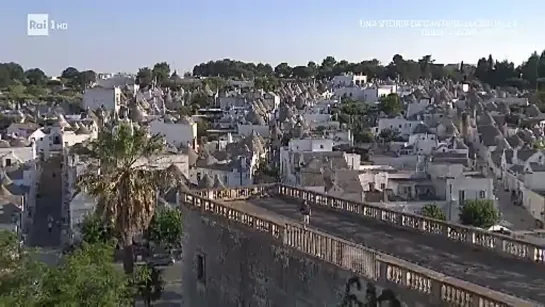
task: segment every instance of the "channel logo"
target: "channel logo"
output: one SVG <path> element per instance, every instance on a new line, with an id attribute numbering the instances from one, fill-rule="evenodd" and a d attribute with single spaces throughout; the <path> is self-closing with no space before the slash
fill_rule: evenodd
<path id="1" fill-rule="evenodd" d="M 52 19 L 49 19 L 49 14 L 27 14 L 27 36 L 49 36 L 49 32 L 53 30 L 68 30 L 68 25 L 64 22 L 58 22 Z"/>

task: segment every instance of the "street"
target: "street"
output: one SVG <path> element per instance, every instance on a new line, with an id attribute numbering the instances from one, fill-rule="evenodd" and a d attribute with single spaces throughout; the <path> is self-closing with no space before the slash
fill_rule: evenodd
<path id="1" fill-rule="evenodd" d="M 535 220 L 529 212 L 524 207 L 515 205 L 511 198 L 510 192 L 505 190 L 501 180 L 497 179 L 493 172 L 487 167 L 484 161 L 480 160 L 483 172 L 487 177 L 493 179 L 494 192 L 497 199 L 497 205 L 501 215 L 501 220 L 499 224 L 510 229 L 515 231 L 535 229 Z"/>
<path id="2" fill-rule="evenodd" d="M 49 248 L 60 248 L 61 242 L 62 190 L 61 161 L 61 157 L 53 156 L 43 163 L 41 175 L 39 179 L 35 207 L 32 217 L 32 224 L 30 232 L 30 245 L 34 247 Z M 53 220 L 51 232 L 48 230 L 50 216 Z"/>
<path id="3" fill-rule="evenodd" d="M 502 215 L 502 220 L 500 224 L 512 230 L 531 230 L 535 228 L 535 220 L 532 216 L 524 207 L 515 205 L 511 198 L 510 192 L 506 191 L 499 180 L 494 179 L 494 183 L 495 191 L 498 201 L 498 208 Z"/>

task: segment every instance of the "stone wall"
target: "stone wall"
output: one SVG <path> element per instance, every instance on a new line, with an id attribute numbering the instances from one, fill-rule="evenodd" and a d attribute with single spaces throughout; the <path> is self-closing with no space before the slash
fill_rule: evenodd
<path id="1" fill-rule="evenodd" d="M 367 281 L 353 273 L 318 259 L 312 258 L 284 245 L 276 239 L 267 234 L 249 229 L 216 216 L 182 206 L 184 227 L 182 273 L 183 306 L 199 307 L 210 306 L 234 307 L 249 306 L 253 307 L 272 306 L 285 307 L 296 306 L 323 307 L 341 306 L 344 299 L 348 296 L 365 303 L 366 297 L 374 295 Z M 376 284 L 376 297 L 387 296 L 388 292 L 396 293 L 398 300 L 406 300 L 405 306 L 430 306 L 430 296 L 416 296 L 415 292 L 400 288 L 386 291 Z M 389 306 L 386 302 L 381 306 Z"/>

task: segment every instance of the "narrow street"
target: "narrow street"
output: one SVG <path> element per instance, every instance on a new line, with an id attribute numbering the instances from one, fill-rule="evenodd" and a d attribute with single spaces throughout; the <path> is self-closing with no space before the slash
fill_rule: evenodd
<path id="1" fill-rule="evenodd" d="M 515 205 L 511 198 L 510 192 L 506 191 L 502 185 L 500 180 L 494 179 L 494 185 L 499 209 L 502 215 L 502 220 L 500 224 L 512 230 L 531 230 L 535 228 L 535 220 L 529 212 L 525 208 L 521 206 Z"/>
<path id="2" fill-rule="evenodd" d="M 61 164 L 62 158 L 59 156 L 52 156 L 42 164 L 42 172 L 38 184 L 35 209 L 33 215 L 33 220 L 30 232 L 30 245 L 34 247 L 51 248 L 59 248 L 61 244 L 61 227 L 60 223 L 62 214 L 62 187 Z M 50 217 L 54 220 L 51 232 L 47 231 Z"/>
<path id="3" fill-rule="evenodd" d="M 535 228 L 535 220 L 529 212 L 522 206 L 515 205 L 511 198 L 510 191 L 506 191 L 502 183 L 501 179 L 497 179 L 494 174 L 482 160 L 480 160 L 481 165 L 483 165 L 482 169 L 485 175 L 493 180 L 494 192 L 498 209 L 501 214 L 501 219 L 500 224 L 503 226 L 515 231 L 527 230 L 531 230 Z"/>

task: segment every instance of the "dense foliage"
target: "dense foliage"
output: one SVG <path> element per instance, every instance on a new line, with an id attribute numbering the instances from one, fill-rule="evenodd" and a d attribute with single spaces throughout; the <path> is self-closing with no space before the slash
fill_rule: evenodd
<path id="1" fill-rule="evenodd" d="M 111 246 L 103 244 L 85 245 L 64 257 L 58 266 L 47 266 L 37 260 L 39 255 L 27 250 L 20 250 L 15 234 L 7 231 L 0 231 L 0 264 L 3 269 L 0 273 L 0 306 L 28 307 L 59 306 L 96 306 L 115 307 L 132 306 L 133 298 L 136 290 L 133 284 L 137 283 L 133 278 L 126 275 L 112 262 L 113 252 Z M 141 280 L 147 280 L 149 275 L 144 273 Z"/>
<path id="2" fill-rule="evenodd" d="M 161 208 L 156 210 L 149 226 L 149 239 L 157 245 L 162 247 L 167 250 L 172 250 L 180 247 L 182 233 L 183 229 L 182 224 L 182 218 L 181 211 L 177 208 Z"/>
<path id="3" fill-rule="evenodd" d="M 492 226 L 499 222 L 500 218 L 500 215 L 492 200 L 482 199 L 477 200 L 466 200 L 463 205 L 460 209 L 460 213 L 459 217 L 462 224 L 469 225 L 482 228 L 487 228 Z"/>
<path id="4" fill-rule="evenodd" d="M 431 78 L 436 79 L 451 78 L 459 81 L 476 79 L 489 84 L 493 87 L 498 86 L 511 86 L 521 88 L 535 88 L 538 82 L 542 83 L 545 79 L 545 51 L 540 55 L 534 52 L 525 62 L 518 66 L 506 60 L 500 61 L 494 60 L 492 55 L 479 59 L 475 66 L 462 63 L 454 65 L 436 64 L 431 55 L 425 55 L 417 60 L 405 59 L 399 54 L 394 55 L 390 63 L 384 64 L 375 59 L 367 60 L 357 63 L 352 63 L 345 60 L 338 60 L 331 56 L 326 57 L 320 64 L 311 61 L 305 66 L 298 66 L 292 67 L 286 63 L 280 63 L 274 68 L 269 64 L 260 63 L 256 64 L 227 59 L 199 64 L 194 67 L 193 76 L 216 76 L 239 79 L 244 78 L 298 78 L 302 79 L 313 78 L 321 79 L 328 78 L 348 72 L 357 74 L 362 73 L 372 78 L 389 79 L 399 79 L 409 81 L 415 81 L 421 78 Z"/>
<path id="5" fill-rule="evenodd" d="M 440 220 L 446 220 L 446 215 L 444 211 L 438 206 L 435 204 L 426 204 L 420 211 L 420 215 Z"/>
<path id="6" fill-rule="evenodd" d="M 125 251 L 124 264 L 127 274 L 132 272 L 134 263 L 132 247 L 134 236 L 147 229 L 155 211 L 157 187 L 167 183 L 170 177 L 166 171 L 156 170 L 144 161 L 162 152 L 164 148 L 163 139 L 159 136 L 148 137 L 148 131 L 144 128 L 138 128 L 123 124 L 112 130 L 104 130 L 100 132 L 98 138 L 91 142 L 89 156 L 100 162 L 100 172 L 90 166 L 79 179 L 78 185 L 92 196 L 96 198 L 98 203 L 96 213 L 106 221 L 107 225 L 111 225 L 116 238 Z"/>

